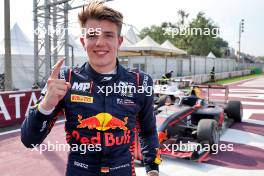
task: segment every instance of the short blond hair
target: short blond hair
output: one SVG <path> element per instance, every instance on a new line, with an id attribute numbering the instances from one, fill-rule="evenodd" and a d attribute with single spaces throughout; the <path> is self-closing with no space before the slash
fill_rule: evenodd
<path id="1" fill-rule="evenodd" d="M 116 24 L 118 28 L 118 35 L 122 34 L 121 33 L 123 20 L 123 15 L 119 12 L 111 8 L 106 6 L 103 1 L 95 0 L 90 1 L 85 8 L 84 5 L 82 10 L 78 15 L 78 19 L 80 24 L 83 29 L 85 26 L 86 21 L 90 19 L 101 20 L 106 20 Z"/>

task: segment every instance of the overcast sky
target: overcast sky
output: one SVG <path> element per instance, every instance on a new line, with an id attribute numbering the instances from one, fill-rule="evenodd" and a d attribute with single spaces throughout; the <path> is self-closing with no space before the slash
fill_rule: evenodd
<path id="1" fill-rule="evenodd" d="M 238 48 L 238 24 L 241 19 L 245 19 L 245 31 L 242 35 L 241 47 L 241 51 L 257 56 L 264 55 L 264 1 L 262 0 L 186 0 L 115 0 L 106 4 L 122 12 L 124 16 L 124 22 L 130 24 L 131 24 L 140 30 L 145 27 L 148 27 L 153 24 L 159 25 L 162 21 L 175 22 L 179 19 L 177 13 L 178 10 L 182 9 L 189 13 L 189 20 L 193 19 L 199 11 L 205 12 L 206 16 L 211 18 L 220 28 L 221 37 L 228 41 L 230 46 L 236 49 Z M 33 16 L 32 14 L 33 0 L 11 0 L 11 27 L 17 22 L 19 25 L 29 38 L 33 39 Z M 0 29 L 0 39 L 2 40 L 4 36 L 4 10 L 3 12 L 4 1 L 0 1 L 0 23 L 2 27 Z M 71 26 L 77 22 L 76 11 L 71 11 L 70 20 Z"/>

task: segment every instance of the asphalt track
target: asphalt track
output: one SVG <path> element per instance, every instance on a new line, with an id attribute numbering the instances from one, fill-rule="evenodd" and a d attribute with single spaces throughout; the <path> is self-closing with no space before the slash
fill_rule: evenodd
<path id="1" fill-rule="evenodd" d="M 256 78 L 229 85 L 230 91 L 229 95 L 230 99 L 242 101 L 244 112 L 243 122 L 238 124 L 234 124 L 231 128 L 226 130 L 221 139 L 221 144 L 233 144 L 233 151 L 228 151 L 220 152 L 216 155 L 210 154 L 207 162 L 199 163 L 187 160 L 178 159 L 165 157 L 160 167 L 160 176 L 176 176 L 180 175 L 185 176 L 236 176 L 240 175 L 247 176 L 264 176 L 264 87 L 264 77 Z M 20 142 L 20 131 L 12 131 L 12 132 L 0 134 L 0 176 L 23 176 L 34 175 L 43 176 L 50 175 L 55 176 L 64 175 L 67 157 L 67 152 L 59 151 L 46 151 L 41 154 L 37 151 L 31 151 L 30 149 L 26 149 Z M 60 144 L 65 142 L 65 135 L 63 123 L 58 123 L 44 142 L 45 143 Z M 223 90 L 214 90 L 211 95 L 215 98 L 219 99 L 223 98 Z M 136 164 L 136 169 L 137 175 L 141 176 L 146 175 L 144 167 Z"/>

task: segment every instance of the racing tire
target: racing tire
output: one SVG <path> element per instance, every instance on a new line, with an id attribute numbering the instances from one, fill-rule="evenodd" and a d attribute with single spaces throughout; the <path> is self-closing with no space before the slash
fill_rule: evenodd
<path id="1" fill-rule="evenodd" d="M 236 122 L 241 122 L 242 120 L 243 114 L 243 110 L 242 105 L 240 101 L 229 101 L 227 104 L 225 111 L 226 111 L 227 117 L 232 119 Z"/>
<path id="2" fill-rule="evenodd" d="M 211 147 L 214 144 L 218 144 L 220 140 L 220 132 L 216 120 L 212 119 L 201 119 L 198 124 L 197 131 L 197 137 L 198 141 L 204 143 L 204 142 L 209 144 Z"/>

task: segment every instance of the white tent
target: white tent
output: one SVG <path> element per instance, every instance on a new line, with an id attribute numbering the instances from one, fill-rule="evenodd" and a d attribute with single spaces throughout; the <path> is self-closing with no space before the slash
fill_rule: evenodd
<path id="1" fill-rule="evenodd" d="M 156 53 L 161 54 L 174 52 L 176 52 L 171 49 L 168 49 L 163 47 L 153 40 L 150 36 L 146 36 L 146 37 L 137 43 L 131 46 L 129 46 L 121 48 L 121 51 L 129 51 L 138 52 L 142 54 L 144 52 Z"/>
<path id="2" fill-rule="evenodd" d="M 125 51 L 126 49 L 127 48 L 132 46 L 133 45 L 128 39 L 126 36 L 123 36 L 123 41 L 120 47 L 119 51 L 118 56 L 135 56 L 139 55 L 139 53 L 131 51 Z"/>
<path id="3" fill-rule="evenodd" d="M 207 56 L 207 57 L 212 58 L 216 58 L 216 57 L 211 51 Z"/>
<path id="4" fill-rule="evenodd" d="M 10 32 L 11 36 L 11 40 L 12 68 L 12 75 L 13 87 L 15 88 L 24 89 L 31 88 L 32 84 L 33 84 L 34 74 L 34 68 L 33 47 L 33 42 L 26 36 L 17 23 L 13 26 L 13 27 Z M 0 73 L 4 73 L 4 53 L 5 55 L 4 46 L 4 38 L 0 43 Z"/>
<path id="5" fill-rule="evenodd" d="M 124 48 L 134 45 L 128 40 L 129 39 L 125 36 L 123 36 L 123 41 L 120 47 L 121 49 Z"/>
<path id="6" fill-rule="evenodd" d="M 187 52 L 174 46 L 169 40 L 167 40 L 162 44 L 160 45 L 163 46 L 163 47 L 168 49 L 175 50 L 176 53 L 180 55 L 186 55 L 187 53 Z"/>
<path id="7" fill-rule="evenodd" d="M 140 41 L 141 40 L 137 35 L 132 27 L 129 27 L 128 30 L 122 33 L 123 35 L 126 39 L 127 40 L 131 43 L 134 44 Z"/>
<path id="8" fill-rule="evenodd" d="M 126 48 L 130 47 L 134 44 L 140 41 L 141 40 L 137 35 L 133 29 L 134 28 L 130 27 L 126 30 L 124 30 L 124 27 L 122 31 L 123 41 L 120 47 L 119 54 L 117 55 L 122 56 L 134 56 L 139 55 L 139 53 L 128 51 L 123 51 L 127 49 Z"/>
<path id="9" fill-rule="evenodd" d="M 17 23 L 15 23 L 15 24 L 11 30 L 11 51 L 12 55 L 33 55 L 33 42 L 26 36 Z M 4 54 L 5 52 L 4 47 L 4 38 L 0 43 L 0 54 Z"/>

